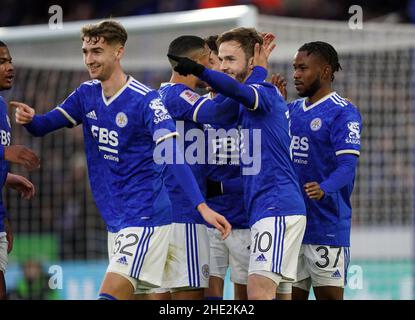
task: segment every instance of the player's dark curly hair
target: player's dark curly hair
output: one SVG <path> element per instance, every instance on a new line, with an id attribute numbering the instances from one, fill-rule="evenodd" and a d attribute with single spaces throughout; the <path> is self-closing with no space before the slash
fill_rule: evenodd
<path id="1" fill-rule="evenodd" d="M 171 42 L 168 48 L 168 54 L 177 56 L 182 57 L 186 57 L 192 59 L 192 55 L 196 52 L 203 52 L 206 48 L 206 43 L 204 39 L 197 36 L 191 35 L 183 35 L 176 38 Z M 172 67 L 178 63 L 169 59 Z"/>
<path id="2" fill-rule="evenodd" d="M 319 56 L 325 60 L 331 67 L 332 71 L 332 82 L 334 79 L 334 73 L 342 69 L 339 62 L 338 55 L 336 51 L 333 46 L 328 43 L 321 41 L 312 42 L 306 43 L 299 48 L 298 51 L 306 51 L 307 55 L 314 54 Z"/>
<path id="3" fill-rule="evenodd" d="M 219 36 L 220 35 L 213 35 L 206 37 L 205 40 L 206 43 L 210 49 L 212 51 L 217 55 L 218 55 L 218 51 L 217 40 Z"/>

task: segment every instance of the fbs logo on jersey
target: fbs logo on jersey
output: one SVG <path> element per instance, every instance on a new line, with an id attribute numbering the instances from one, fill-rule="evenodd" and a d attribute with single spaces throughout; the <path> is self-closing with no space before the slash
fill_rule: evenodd
<path id="1" fill-rule="evenodd" d="M 171 119 L 171 117 L 168 112 L 161 99 L 159 98 L 155 98 L 150 102 L 149 106 L 154 112 L 154 117 L 155 115 L 154 122 L 155 124 L 159 124 L 158 123 L 168 119 Z"/>
<path id="2" fill-rule="evenodd" d="M 313 131 L 318 131 L 322 126 L 322 120 L 320 118 L 317 118 L 313 119 L 310 123 L 310 129 Z"/>
<path id="3" fill-rule="evenodd" d="M 200 97 L 200 95 L 191 90 L 184 90 L 180 95 L 180 97 L 193 106 Z"/>
<path id="4" fill-rule="evenodd" d="M 265 254 L 262 254 L 258 256 L 255 261 L 258 262 L 266 262 L 267 260 L 265 256 L 263 255 Z"/>
<path id="5" fill-rule="evenodd" d="M 116 262 L 127 266 L 128 264 L 127 260 L 125 256 L 123 256 L 119 258 Z"/>
<path id="6" fill-rule="evenodd" d="M 360 144 L 360 126 L 359 122 L 349 122 L 347 125 L 349 132 L 347 140 L 346 138 L 346 143 L 355 144 L 361 145 Z"/>
<path id="7" fill-rule="evenodd" d="M 96 114 L 94 110 L 90 111 L 90 112 L 86 114 L 86 117 L 94 120 L 97 120 L 97 118 Z"/>
<path id="8" fill-rule="evenodd" d="M 125 113 L 121 112 L 119 112 L 116 116 L 116 123 L 118 127 L 123 128 L 127 125 L 128 121 L 127 115 Z"/>

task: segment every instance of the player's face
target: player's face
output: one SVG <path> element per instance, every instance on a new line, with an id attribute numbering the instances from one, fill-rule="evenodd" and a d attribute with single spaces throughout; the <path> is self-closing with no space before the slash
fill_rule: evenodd
<path id="1" fill-rule="evenodd" d="M 298 51 L 295 56 L 293 64 L 294 70 L 293 79 L 294 77 L 294 84 L 299 96 L 302 97 L 310 97 L 314 95 L 321 87 L 322 65 L 320 60 L 313 54 L 307 55 L 307 51 Z"/>
<path id="2" fill-rule="evenodd" d="M 119 61 L 122 54 L 123 47 L 119 45 L 110 45 L 101 37 L 98 42 L 95 43 L 88 38 L 84 39 L 82 47 L 84 62 L 88 70 L 89 74 L 92 79 L 97 79 L 101 81 L 104 81 L 110 78 L 116 67 L 119 66 Z"/>
<path id="3" fill-rule="evenodd" d="M 210 68 L 210 52 L 211 52 L 208 46 L 206 45 L 204 50 L 202 52 L 198 53 L 196 57 L 192 57 L 196 62 L 208 68 Z M 201 88 L 206 88 L 207 86 L 207 84 L 201 80 L 199 79 L 197 79 L 196 87 Z"/>
<path id="4" fill-rule="evenodd" d="M 238 42 L 234 41 L 228 41 L 220 44 L 218 55 L 219 59 L 221 63 L 220 70 L 240 82 L 244 82 L 248 75 L 249 71 L 249 62 L 246 57 L 245 53 Z"/>
<path id="5" fill-rule="evenodd" d="M 13 84 L 14 74 L 14 68 L 12 64 L 12 59 L 10 55 L 9 51 L 7 47 L 0 47 L 0 90 L 7 90 L 11 88 Z"/>
<path id="6" fill-rule="evenodd" d="M 217 54 L 213 51 L 211 51 L 210 54 L 209 59 L 209 63 L 208 67 L 213 70 L 220 71 L 221 63 Z"/>

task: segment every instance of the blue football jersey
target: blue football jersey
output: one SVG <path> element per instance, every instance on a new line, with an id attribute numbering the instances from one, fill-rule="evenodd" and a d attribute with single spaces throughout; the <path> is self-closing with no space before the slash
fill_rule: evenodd
<path id="1" fill-rule="evenodd" d="M 190 150 L 194 146 L 198 146 L 197 150 L 202 150 L 204 145 L 200 146 L 201 140 L 197 133 L 203 134 L 203 125 L 196 123 L 195 118 L 198 109 L 208 98 L 199 95 L 188 87 L 182 84 L 168 83 L 162 83 L 159 91 L 163 102 L 170 114 L 176 122 L 176 127 L 181 129 L 179 141 L 183 141 L 181 147 L 184 155 L 188 152 L 183 150 Z M 174 176 L 168 167 L 165 177 L 165 182 L 169 195 L 172 206 L 173 218 L 173 222 L 178 223 L 194 223 L 203 224 L 205 221 L 197 210 L 193 206 Z M 185 159 L 191 170 L 197 182 L 202 195 L 205 196 L 206 192 L 206 171 L 204 165 L 200 161 L 195 163 L 190 163 Z M 191 129 L 195 129 L 191 139 L 185 139 L 189 134 Z M 204 154 L 197 156 L 204 161 Z"/>
<path id="2" fill-rule="evenodd" d="M 338 155 L 347 154 L 360 155 L 361 116 L 357 108 L 335 92 L 333 92 L 308 107 L 302 98 L 289 104 L 292 140 L 291 148 L 293 160 L 301 186 L 308 182 L 316 181 L 320 183 L 327 179 L 336 168 Z M 327 194 L 319 201 L 309 199 L 302 188 L 307 210 L 307 224 L 303 243 L 319 245 L 350 246 L 351 208 L 350 199 L 353 188 L 353 182 L 336 192 Z"/>
<path id="3" fill-rule="evenodd" d="M 216 181 L 223 181 L 242 177 L 239 158 L 240 134 L 237 122 L 233 125 L 224 126 L 210 125 L 205 125 L 205 137 L 207 160 L 207 175 L 209 179 Z M 245 209 L 242 194 L 226 194 L 207 199 L 207 204 L 214 210 L 223 214 L 231 225 L 233 229 L 242 229 L 249 228 L 247 211 Z"/>
<path id="4" fill-rule="evenodd" d="M 176 134 L 175 126 L 157 91 L 151 89 L 129 76 L 128 81 L 115 95 L 108 99 L 104 96 L 100 81 L 96 80 L 85 82 L 68 97 L 61 105 L 57 107 L 73 126 L 83 123 L 84 142 L 91 188 L 96 204 L 110 232 L 116 232 L 123 228 L 135 226 L 157 226 L 171 223 L 171 205 L 163 181 L 163 175 L 167 166 L 156 164 L 153 159 L 153 151 L 157 142 Z"/>
<path id="5" fill-rule="evenodd" d="M 7 105 L 2 97 L 0 95 L 0 124 L 1 144 L 4 146 L 9 146 L 11 139 L 11 131 L 10 120 L 7 114 Z M 0 159 L 0 185 L 2 189 L 6 181 L 7 175 L 9 170 L 9 166 L 8 162 L 3 159 Z M 4 226 L 4 219 L 6 216 L 6 211 L 3 204 L 2 193 L 0 196 L 0 233 L 5 231 Z"/>
<path id="6" fill-rule="evenodd" d="M 240 121 L 243 129 L 249 132 L 242 132 L 241 147 L 241 158 L 245 206 L 249 214 L 249 222 L 251 226 L 260 219 L 273 216 L 305 215 L 305 206 L 296 174 L 290 155 L 290 141 L 288 119 L 288 108 L 278 89 L 271 84 L 264 82 L 250 84 L 250 88 L 254 90 L 256 98 L 255 105 L 241 108 Z"/>

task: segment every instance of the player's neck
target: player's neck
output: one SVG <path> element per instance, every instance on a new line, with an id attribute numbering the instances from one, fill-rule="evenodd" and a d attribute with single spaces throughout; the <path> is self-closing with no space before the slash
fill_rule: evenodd
<path id="1" fill-rule="evenodd" d="M 307 98 L 307 101 L 310 105 L 313 104 L 321 99 L 332 92 L 333 90 L 330 85 L 326 87 L 322 87 L 312 96 Z"/>
<path id="2" fill-rule="evenodd" d="M 173 72 L 169 82 L 174 83 L 178 83 L 183 84 L 190 88 L 190 89 L 195 90 L 196 88 L 197 81 L 195 77 L 193 76 L 182 76 L 175 72 Z"/>
<path id="3" fill-rule="evenodd" d="M 127 80 L 127 76 L 121 69 L 119 70 L 114 72 L 109 79 L 106 80 L 101 82 L 102 87 L 105 97 L 110 97 L 117 93 L 126 83 L 128 79 Z"/>

